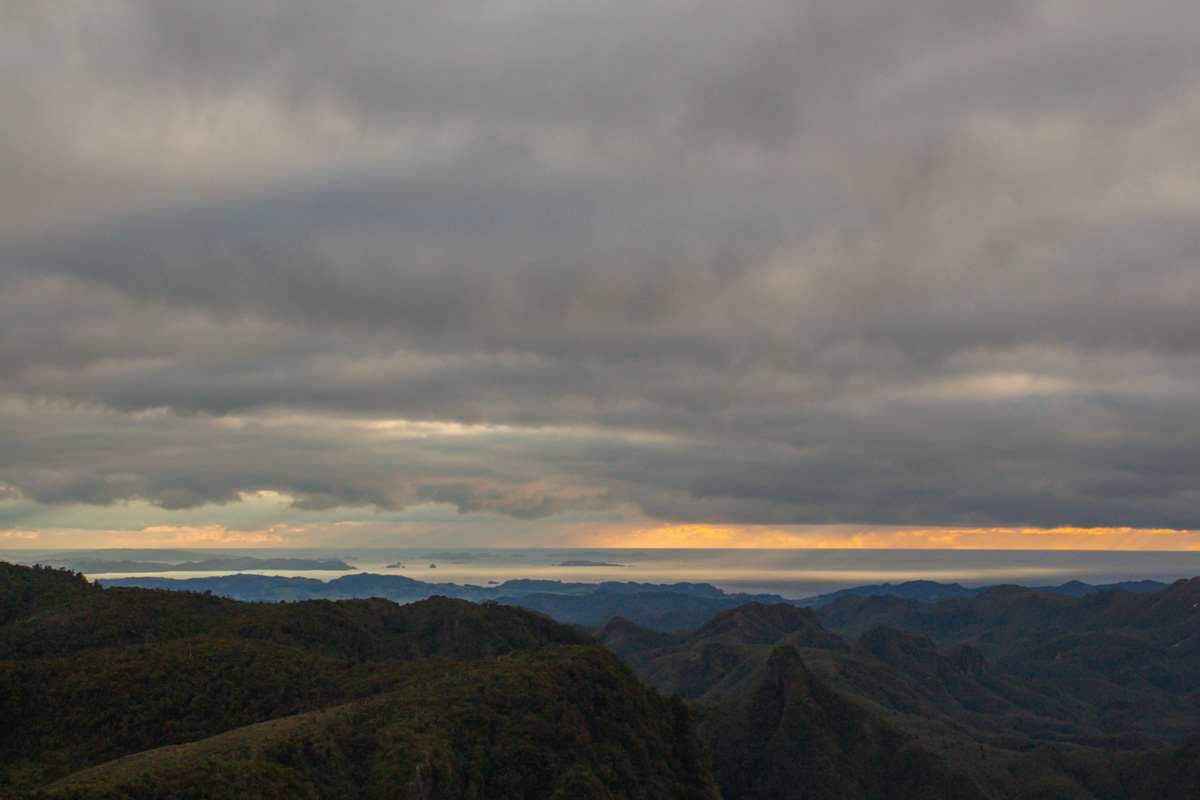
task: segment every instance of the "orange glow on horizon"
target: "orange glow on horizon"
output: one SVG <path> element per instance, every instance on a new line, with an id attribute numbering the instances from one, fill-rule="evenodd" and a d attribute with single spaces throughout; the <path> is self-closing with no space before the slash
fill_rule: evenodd
<path id="1" fill-rule="evenodd" d="M 443 546 L 469 548 L 727 549 L 895 549 L 1200 551 L 1200 530 L 1055 527 L 978 527 L 974 528 L 829 525 L 780 526 L 703 523 L 667 523 L 643 518 L 595 522 L 550 518 L 497 529 L 474 522 L 457 525 L 452 522 L 399 522 L 372 520 L 309 522 L 242 529 L 220 524 L 180 525 L 166 524 L 124 529 L 22 528 L 0 531 L 0 549 L 174 548 L 379 547 Z"/>
<path id="2" fill-rule="evenodd" d="M 184 525 L 160 525 L 128 530 L 106 530 L 58 528 L 0 531 L 0 543 L 7 541 L 10 545 L 20 540 L 20 548 L 29 549 L 35 544 L 39 549 L 78 548 L 171 548 L 183 546 L 204 548 L 237 547 L 267 547 L 292 545 L 291 536 L 297 529 L 279 524 L 263 530 L 237 530 L 214 524 L 194 526 Z"/>
<path id="3" fill-rule="evenodd" d="M 726 526 L 703 524 L 662 525 L 613 531 L 603 535 L 603 544 L 595 543 L 589 546 L 621 548 L 740 548 L 757 549 L 790 548 L 885 549 L 1015 549 L 1026 550 L 1049 549 L 1126 550 L 1200 550 L 1200 530 L 1059 527 L 1053 528 L 1017 527 L 973 528 L 859 528 L 851 526 Z"/>

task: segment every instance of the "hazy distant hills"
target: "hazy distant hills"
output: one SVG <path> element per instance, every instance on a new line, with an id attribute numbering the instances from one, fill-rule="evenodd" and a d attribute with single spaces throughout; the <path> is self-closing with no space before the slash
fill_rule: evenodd
<path id="1" fill-rule="evenodd" d="M 945 583 L 923 580 L 916 580 L 897 584 L 881 584 L 860 586 L 814 596 L 795 601 L 799 604 L 816 607 L 824 605 L 847 595 L 875 596 L 887 595 L 928 602 L 933 602 L 952 597 L 974 597 L 993 587 L 968 588 L 956 583 Z M 1137 592 L 1155 591 L 1164 588 L 1169 584 L 1151 580 L 1132 581 L 1095 585 L 1074 580 L 1063 584 L 1028 587 L 1038 591 L 1057 593 L 1075 597 L 1118 590 Z"/>
<path id="2" fill-rule="evenodd" d="M 668 631 L 697 626 L 719 611 L 749 602 L 786 602 L 777 595 L 729 594 L 711 585 L 691 583 L 651 584 L 632 582 L 577 583 L 548 580 L 510 580 L 496 586 L 483 587 L 448 583 L 427 583 L 402 576 L 359 573 L 325 581 L 310 578 L 252 575 L 236 575 L 183 579 L 151 577 L 104 579 L 104 586 L 172 589 L 211 593 L 248 601 L 294 601 L 310 599 L 343 599 L 380 597 L 404 603 L 437 595 L 478 601 L 491 601 L 534 609 L 564 623 L 599 626 L 615 616 L 624 616 L 641 624 Z"/>
<path id="3" fill-rule="evenodd" d="M 991 643 L 1007 652 L 1029 641 L 1044 641 L 1047 636 L 1090 633 L 1131 636 L 1154 642 L 1156 646 L 1180 648 L 1185 652 L 1200 645 L 1196 637 L 1200 615 L 1200 579 L 1182 580 L 1152 592 L 1106 591 L 1074 596 L 1014 586 L 994 586 L 972 597 L 953 597 L 933 603 L 890 595 L 868 596 L 850 594 L 817 608 L 817 614 L 828 627 L 855 636 L 880 624 L 924 634 L 942 645 L 965 641 Z"/>
<path id="4" fill-rule="evenodd" d="M 326 581 L 314 578 L 243 574 L 189 578 L 137 577 L 101 579 L 102 585 L 114 587 L 158 588 L 202 592 L 207 591 L 240 600 L 265 601 L 316 599 L 346 599 L 375 596 L 398 600 L 415 599 L 437 595 L 482 601 L 504 597 L 526 597 L 537 594 L 567 595 L 671 593 L 704 599 L 740 599 L 742 603 L 753 600 L 784 601 L 776 594 L 729 594 L 708 583 L 690 583 L 656 584 L 633 582 L 607 582 L 593 583 L 535 579 L 514 579 L 492 586 L 429 582 L 391 574 L 355 573 Z"/>
<path id="5" fill-rule="evenodd" d="M 591 583 L 520 579 L 489 587 L 420 581 L 403 576 L 357 573 L 326 581 L 310 578 L 244 574 L 197 578 L 134 577 L 102 580 L 105 586 L 175 589 L 216 594 L 246 601 L 295 601 L 311 599 L 343 599 L 380 597 L 403 603 L 437 595 L 478 601 L 493 600 L 536 610 L 562 622 L 599 628 L 617 615 L 655 630 L 674 631 L 699 626 L 721 611 L 749 602 L 790 603 L 818 608 L 847 596 L 888 596 L 925 601 L 976 596 L 988 590 L 928 581 L 863 586 L 794 601 L 772 594 L 728 593 L 707 583 L 654 584 L 634 582 Z M 1094 586 L 1075 581 L 1060 586 L 1042 587 L 1036 590 L 1076 597 L 1118 590 L 1143 592 L 1164 588 L 1166 584 L 1144 581 Z"/>

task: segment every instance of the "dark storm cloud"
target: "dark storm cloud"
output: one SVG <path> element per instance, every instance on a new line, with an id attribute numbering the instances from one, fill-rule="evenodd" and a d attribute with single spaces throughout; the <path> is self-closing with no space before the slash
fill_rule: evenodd
<path id="1" fill-rule="evenodd" d="M 525 125 L 548 122 L 610 127 L 657 125 L 672 116 L 710 137 L 714 129 L 779 141 L 790 136 L 798 101 L 863 80 L 866 73 L 898 63 L 905 49 L 936 46 L 940 39 L 995 32 L 1028 20 L 1030 4 L 1001 0 L 954 6 L 935 0 L 898 4 L 757 2 L 736 11 L 716 1 L 648 4 L 625 0 L 586 3 L 396 2 L 361 0 L 339 8 L 316 2 L 281 0 L 190 4 L 110 1 L 70 4 L 66 10 L 12 10 L 37 42 L 80 51 L 107 81 L 149 91 L 228 92 L 251 86 L 293 104 L 328 103 L 344 107 L 367 125 L 399 117 L 470 117 Z"/>
<path id="2" fill-rule="evenodd" d="M 46 503 L 146 500 L 171 508 L 237 501 L 243 492 L 283 491 L 306 509 L 441 502 L 529 518 L 581 507 L 626 506 L 681 521 L 1200 526 L 1195 408 L 1200 397 L 1200 55 L 1195 4 L 1030 2 L 662 3 L 177 3 L 81 1 L 0 6 L 0 486 Z"/>

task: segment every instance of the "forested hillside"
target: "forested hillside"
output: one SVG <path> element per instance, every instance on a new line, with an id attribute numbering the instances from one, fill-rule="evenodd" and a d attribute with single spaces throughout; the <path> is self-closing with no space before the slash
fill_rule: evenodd
<path id="1" fill-rule="evenodd" d="M 718 797 L 690 710 L 643 687 L 623 664 L 589 637 L 524 609 L 436 598 L 404 606 L 381 600 L 256 605 L 198 594 L 134 589 L 98 589 L 71 572 L 0 565 L 0 792 L 5 796 L 71 797 L 346 798 L 360 797 L 709 798 Z"/>
<path id="2" fill-rule="evenodd" d="M 594 637 L 525 608 L 434 597 L 403 605 L 385 599 L 252 603 L 202 593 L 98 586 L 69 571 L 0 564 L 0 796 L 60 798 L 700 798 L 734 800 L 1195 800 L 1200 790 L 1200 581 L 1182 581 L 1158 592 L 1107 591 L 1078 597 L 1007 587 L 930 602 L 886 596 L 841 596 L 816 610 L 785 603 L 750 603 L 722 610 L 698 628 L 664 633 L 615 617 Z M 614 592 L 612 602 L 637 602 L 645 592 Z"/>
<path id="3" fill-rule="evenodd" d="M 1108 592 L 1076 598 L 1010 587 L 929 603 L 892 597 L 845 596 L 817 611 L 750 604 L 721 614 L 696 630 L 670 633 L 647 630 L 616 618 L 599 634 L 648 684 L 688 697 L 698 710 L 718 781 L 727 798 L 917 797 L 1094 800 L 1200 797 L 1200 723 L 1196 581 L 1183 581 L 1156 593 Z"/>

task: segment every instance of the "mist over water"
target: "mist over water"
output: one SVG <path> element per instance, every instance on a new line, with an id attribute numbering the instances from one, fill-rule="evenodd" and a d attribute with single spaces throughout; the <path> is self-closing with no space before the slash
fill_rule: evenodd
<path id="1" fill-rule="evenodd" d="M 242 549 L 230 550 L 156 550 L 12 551 L 0 554 L 1 559 L 22 563 L 53 562 L 67 557 L 173 563 L 234 556 L 340 559 L 358 572 L 398 575 L 425 582 L 488 585 L 521 578 L 588 583 L 611 581 L 655 583 L 706 582 L 730 592 L 773 593 L 792 599 L 864 585 L 921 579 L 974 586 L 1012 583 L 1029 586 L 1057 585 L 1074 579 L 1093 584 L 1149 579 L 1167 582 L 1200 574 L 1200 552 L 820 549 L 794 550 L 638 549 L 435 549 L 425 548 L 369 549 Z M 95 572 L 88 577 L 160 576 L 179 578 L 232 574 L 228 571 Z M 324 570 L 257 570 L 253 572 L 330 580 L 350 573 Z"/>

